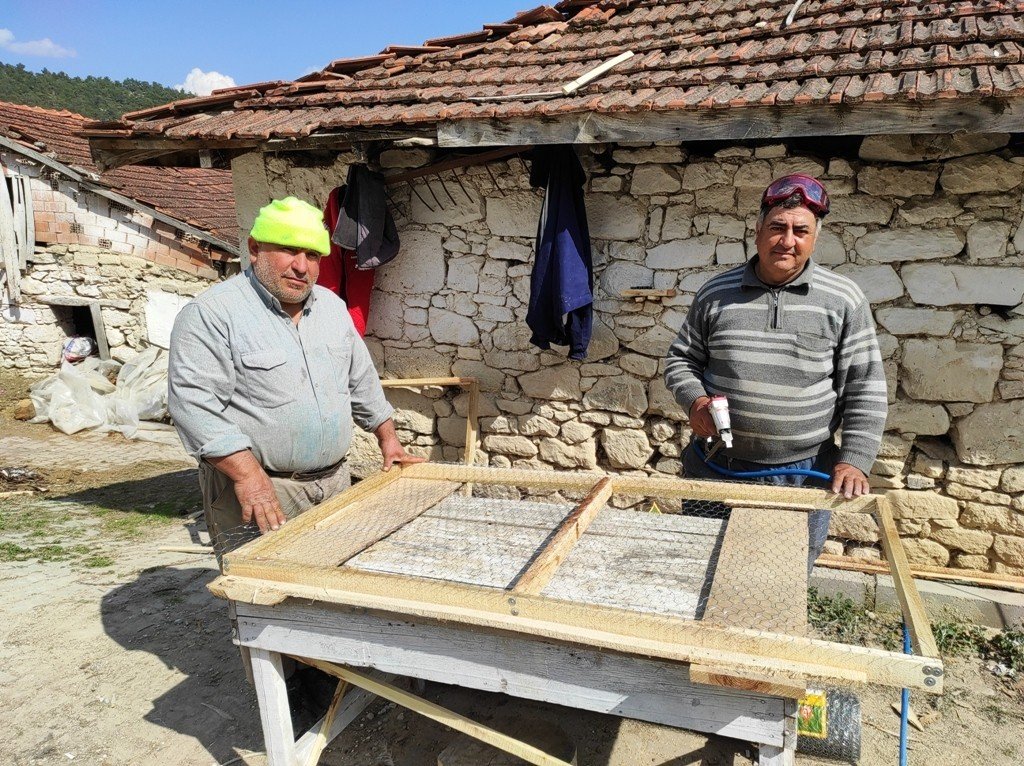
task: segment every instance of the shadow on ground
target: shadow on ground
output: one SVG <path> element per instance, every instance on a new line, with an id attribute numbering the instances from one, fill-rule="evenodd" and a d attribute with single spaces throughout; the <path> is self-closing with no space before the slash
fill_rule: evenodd
<path id="1" fill-rule="evenodd" d="M 150 722 L 193 738 L 204 746 L 216 763 L 224 763 L 238 757 L 241 751 L 261 750 L 263 745 L 255 694 L 245 677 L 237 648 L 231 642 L 227 604 L 211 595 L 205 586 L 218 574 L 212 569 L 156 567 L 140 573 L 137 579 L 106 594 L 102 600 L 101 613 L 105 632 L 126 650 L 154 654 L 169 669 L 179 672 L 183 678 L 176 686 L 152 701 L 152 709 L 142 716 Z"/>
<path id="2" fill-rule="evenodd" d="M 186 469 L 155 475 L 129 479 L 109 484 L 100 484 L 68 493 L 51 495 L 52 499 L 82 505 L 113 510 L 171 517 L 184 515 L 201 508 L 201 500 L 196 469 Z"/>

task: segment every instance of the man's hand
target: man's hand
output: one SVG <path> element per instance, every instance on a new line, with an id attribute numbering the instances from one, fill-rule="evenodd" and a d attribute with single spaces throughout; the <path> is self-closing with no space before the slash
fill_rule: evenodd
<path id="1" fill-rule="evenodd" d="M 222 456 L 205 458 L 214 468 L 232 480 L 236 497 L 241 507 L 243 523 L 248 524 L 255 521 L 261 533 L 279 529 L 287 520 L 281 508 L 270 478 L 249 449 Z"/>
<path id="2" fill-rule="evenodd" d="M 699 437 L 706 438 L 714 436 L 717 432 L 715 425 L 710 412 L 710 406 L 711 398 L 707 396 L 702 396 L 695 400 L 690 409 L 689 418 L 692 431 Z"/>
<path id="3" fill-rule="evenodd" d="M 870 487 L 867 476 L 859 469 L 850 464 L 840 462 L 834 467 L 831 491 L 837 494 L 842 494 L 847 499 L 870 493 Z"/>
<path id="4" fill-rule="evenodd" d="M 242 510 L 242 521 L 247 524 L 255 520 L 260 532 L 277 531 L 287 520 L 281 508 L 272 483 L 268 475 L 260 468 L 234 482 L 234 489 Z"/>
<path id="5" fill-rule="evenodd" d="M 398 439 L 392 420 L 389 419 L 379 426 L 374 433 L 377 438 L 383 461 L 383 469 L 386 473 L 395 463 L 406 464 L 424 463 L 425 458 L 411 455 L 406 452 Z"/>

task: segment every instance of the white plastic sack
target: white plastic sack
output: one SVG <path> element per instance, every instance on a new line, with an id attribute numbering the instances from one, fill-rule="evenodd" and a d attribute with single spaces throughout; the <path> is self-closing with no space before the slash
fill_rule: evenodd
<path id="1" fill-rule="evenodd" d="M 94 429 L 101 432 L 118 431 L 128 438 L 143 438 L 139 432 L 141 421 L 160 421 L 166 417 L 167 355 L 160 348 L 149 348 L 119 368 L 115 385 L 107 377 L 118 368 L 118 363 L 89 357 L 76 366 L 65 362 L 58 374 L 31 386 L 30 394 L 36 413 L 33 423 L 50 421 L 57 429 L 70 434 L 86 429 Z"/>

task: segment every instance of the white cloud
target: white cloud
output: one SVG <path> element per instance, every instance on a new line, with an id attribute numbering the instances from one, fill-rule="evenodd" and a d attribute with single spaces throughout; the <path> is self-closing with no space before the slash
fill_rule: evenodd
<path id="1" fill-rule="evenodd" d="M 23 42 L 17 42 L 14 35 L 9 29 L 0 29 L 0 48 L 21 55 L 56 58 L 75 57 L 77 54 L 75 50 L 66 48 L 55 43 L 50 38 Z"/>
<path id="2" fill-rule="evenodd" d="M 237 86 L 233 78 L 215 71 L 204 72 L 197 67 L 191 70 L 186 77 L 184 83 L 173 86 L 177 89 L 200 96 L 209 95 L 213 90 Z"/>

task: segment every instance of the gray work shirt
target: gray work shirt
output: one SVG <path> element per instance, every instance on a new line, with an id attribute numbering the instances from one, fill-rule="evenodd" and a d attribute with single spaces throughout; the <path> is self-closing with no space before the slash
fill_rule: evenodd
<path id="1" fill-rule="evenodd" d="M 285 472 L 314 471 L 342 460 L 350 447 L 353 419 L 361 427 L 371 432 L 391 417 L 393 410 L 386 400 L 367 348 L 355 329 L 344 302 L 332 292 L 316 285 L 307 299 L 297 326 L 249 269 L 207 290 L 182 309 L 175 321 L 170 343 L 168 408 L 187 451 L 197 459 L 224 456 L 249 448 L 266 469 Z"/>

